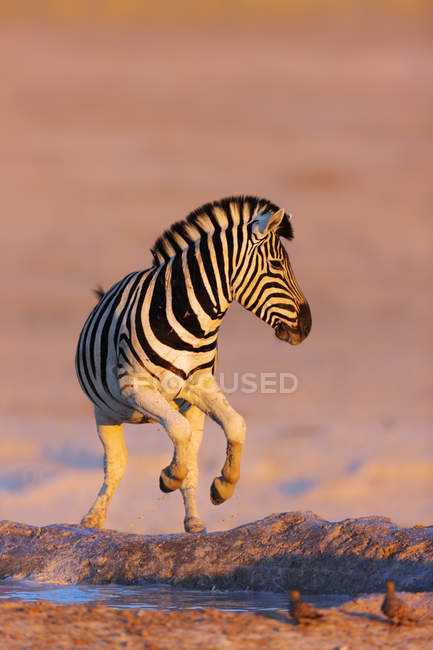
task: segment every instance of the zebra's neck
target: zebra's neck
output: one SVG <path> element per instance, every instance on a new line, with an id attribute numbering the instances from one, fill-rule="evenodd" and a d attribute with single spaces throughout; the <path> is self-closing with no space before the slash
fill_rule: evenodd
<path id="1" fill-rule="evenodd" d="M 207 204 L 189 214 L 185 219 L 174 224 L 160 236 L 152 249 L 155 270 L 159 275 L 163 274 L 167 283 L 169 277 L 171 299 L 176 307 L 173 311 L 181 324 L 189 321 L 187 329 L 205 333 L 215 330 L 239 290 L 240 283 L 245 284 L 247 251 L 251 244 L 249 231 L 254 220 L 259 213 L 279 211 L 278 207 L 266 199 L 249 196 L 239 196 L 224 199 Z"/>
<path id="2" fill-rule="evenodd" d="M 178 323 L 197 337 L 207 337 L 216 335 L 222 320 L 233 299 L 231 285 L 231 275 L 232 264 L 228 258 L 227 246 L 223 242 L 219 232 L 218 242 L 214 241 L 211 235 L 191 244 L 188 248 L 178 252 L 155 269 L 156 284 L 165 285 L 166 303 L 166 308 L 170 309 Z"/>

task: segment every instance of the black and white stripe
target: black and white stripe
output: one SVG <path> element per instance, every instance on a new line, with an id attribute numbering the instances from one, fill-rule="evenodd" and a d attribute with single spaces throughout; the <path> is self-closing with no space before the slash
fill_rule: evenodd
<path id="1" fill-rule="evenodd" d="M 171 395 L 161 384 L 162 378 L 168 374 L 179 379 L 179 387 L 200 369 L 215 369 L 218 332 L 223 316 L 234 299 L 275 329 L 277 336 L 292 343 L 298 343 L 308 334 L 311 324 L 308 306 L 295 278 L 280 238 L 293 239 L 290 217 L 270 201 L 250 196 L 228 198 L 205 205 L 191 213 L 185 220 L 177 222 L 159 238 L 152 249 L 154 264 L 150 269 L 131 273 L 111 288 L 101 299 L 89 316 L 80 335 L 76 358 L 77 373 L 82 388 L 99 410 L 121 421 L 135 421 L 130 404 L 125 397 L 127 384 L 132 376 L 144 376 L 169 400 L 176 398 L 176 390 Z M 274 218 L 279 226 L 273 230 L 268 225 Z"/>

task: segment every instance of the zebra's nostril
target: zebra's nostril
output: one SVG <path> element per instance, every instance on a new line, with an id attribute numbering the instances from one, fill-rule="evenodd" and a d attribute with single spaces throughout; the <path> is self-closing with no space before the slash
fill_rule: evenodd
<path id="1" fill-rule="evenodd" d="M 288 326 L 280 321 L 278 321 L 274 327 L 276 336 L 280 339 L 288 341 L 290 337 L 290 334 Z"/>

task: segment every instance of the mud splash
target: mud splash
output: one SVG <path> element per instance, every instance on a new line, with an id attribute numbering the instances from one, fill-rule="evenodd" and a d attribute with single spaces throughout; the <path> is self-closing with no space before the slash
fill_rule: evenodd
<path id="1" fill-rule="evenodd" d="M 28 579 L 48 583 L 84 585 L 122 584 L 127 585 L 163 584 L 185 589 L 232 591 L 248 590 L 287 593 L 288 588 L 297 588 L 307 594 L 351 594 L 382 592 L 386 580 L 393 580 L 401 591 L 430 591 L 433 587 L 433 527 L 400 528 L 388 519 L 371 517 L 329 523 L 310 512 L 293 512 L 269 516 L 262 520 L 219 533 L 192 535 L 135 535 L 106 530 L 96 530 L 64 525 L 39 527 L 7 522 L 0 523 L 0 578 Z"/>

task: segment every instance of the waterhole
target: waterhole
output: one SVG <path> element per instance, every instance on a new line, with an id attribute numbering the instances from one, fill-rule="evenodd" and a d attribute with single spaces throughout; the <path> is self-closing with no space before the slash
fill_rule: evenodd
<path id="1" fill-rule="evenodd" d="M 246 591 L 205 591 L 189 590 L 162 584 L 130 585 L 111 584 L 107 585 L 60 585 L 21 580 L 5 580 L 0 582 L 0 601 L 48 602 L 59 605 L 76 604 L 92 604 L 124 609 L 134 609 L 175 610 L 205 608 L 215 608 L 225 611 L 234 611 L 283 610 L 287 609 L 287 594 L 281 593 Z M 338 606 L 350 600 L 350 596 L 340 595 L 312 595 L 305 598 L 319 608 Z"/>

